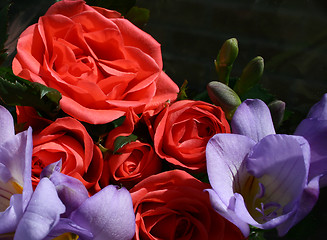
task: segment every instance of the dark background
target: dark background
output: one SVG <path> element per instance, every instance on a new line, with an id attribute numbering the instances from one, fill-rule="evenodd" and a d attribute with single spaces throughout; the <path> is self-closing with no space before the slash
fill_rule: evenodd
<path id="1" fill-rule="evenodd" d="M 229 38 L 236 37 L 239 42 L 239 56 L 234 65 L 232 76 L 239 76 L 248 61 L 259 55 L 265 59 L 265 70 L 262 82 L 263 86 L 267 88 L 279 98 L 285 101 L 292 108 L 303 108 L 304 112 L 327 91 L 327 1 L 323 0 L 188 0 L 138 0 L 137 5 L 151 9 L 150 21 L 144 29 L 162 44 L 164 67 L 169 76 L 181 86 L 185 78 L 190 82 L 189 87 L 193 88 L 198 91 L 203 90 L 208 82 L 217 79 L 214 69 L 213 61 L 224 41 Z"/>
<path id="2" fill-rule="evenodd" d="M 286 102 L 288 108 L 306 114 L 310 107 L 321 98 L 327 89 L 327 0 L 177 0 L 137 0 L 135 5 L 150 9 L 150 19 L 144 30 L 149 33 L 161 44 L 165 71 L 180 87 L 184 80 L 188 80 L 190 90 L 199 93 L 204 91 L 208 82 L 217 79 L 213 62 L 223 42 L 229 38 L 234 37 L 238 39 L 240 51 L 232 72 L 232 76 L 239 76 L 242 70 L 251 59 L 259 55 L 265 59 L 265 70 L 261 84 L 278 98 Z M 15 41 L 21 32 L 29 25 L 37 21 L 37 17 L 43 14 L 54 1 L 50 0 L 15 0 L 11 6 L 9 31 L 10 35 L 7 44 L 10 53 L 14 53 Z M 327 231 L 326 190 L 323 188 L 318 204 L 310 215 L 287 235 L 284 239 L 325 239 Z M 269 240 L 277 238 L 274 231 L 268 235 Z"/>

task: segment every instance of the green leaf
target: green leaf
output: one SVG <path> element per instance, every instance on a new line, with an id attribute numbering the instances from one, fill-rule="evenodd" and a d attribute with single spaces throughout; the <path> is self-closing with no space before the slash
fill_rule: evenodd
<path id="1" fill-rule="evenodd" d="M 0 68 L 0 99 L 8 105 L 30 106 L 33 107 L 37 110 L 43 115 L 45 114 L 48 117 L 52 118 L 60 111 L 59 103 L 61 96 L 60 92 L 55 89 L 53 89 L 39 83 L 31 82 L 16 76 L 12 73 L 10 69 L 6 68 Z"/>
<path id="2" fill-rule="evenodd" d="M 127 144 L 131 142 L 133 142 L 137 140 L 137 136 L 133 134 L 132 134 L 128 136 L 120 136 L 115 139 L 114 144 L 114 149 L 113 153 L 115 153 L 121 148 Z"/>
<path id="3" fill-rule="evenodd" d="M 141 8 L 134 6 L 128 11 L 125 17 L 135 25 L 140 28 L 143 28 L 146 24 L 148 21 L 150 16 L 150 12 L 149 10 L 145 8 Z"/>
<path id="4" fill-rule="evenodd" d="M 256 228 L 252 226 L 251 225 L 250 234 L 248 238 L 248 240 L 265 240 L 264 234 L 265 232 L 264 230 Z"/>
<path id="5" fill-rule="evenodd" d="M 185 80 L 180 88 L 180 90 L 177 97 L 178 100 L 183 100 L 188 99 L 186 91 L 187 89 L 188 82 L 189 81 Z"/>

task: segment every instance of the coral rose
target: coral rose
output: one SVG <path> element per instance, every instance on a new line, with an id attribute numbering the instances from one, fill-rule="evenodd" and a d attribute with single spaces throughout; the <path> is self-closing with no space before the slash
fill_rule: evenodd
<path id="1" fill-rule="evenodd" d="M 177 166 L 185 169 L 200 172 L 204 172 L 206 168 L 205 150 L 207 143 L 212 136 L 218 133 L 230 133 L 230 128 L 224 113 L 220 107 L 201 101 L 184 100 L 182 101 L 178 101 L 165 108 L 156 118 L 153 125 L 154 133 L 154 144 L 156 152 L 160 157 Z"/>
<path id="2" fill-rule="evenodd" d="M 33 133 L 32 176 L 32 180 L 33 186 L 36 186 L 39 181 L 39 177 L 41 172 L 44 167 L 61 159 L 62 161 L 62 173 L 79 179 L 92 194 L 100 189 L 98 183 L 102 171 L 103 163 L 102 154 L 98 147 L 94 144 L 92 139 L 82 124 L 75 119 L 68 117 L 63 118 L 59 118 L 41 131 Z"/>
<path id="3" fill-rule="evenodd" d="M 115 154 L 108 154 L 106 158 L 105 158 L 103 171 L 101 179 L 101 185 L 108 185 L 110 178 L 114 182 L 123 184 L 123 187 L 130 188 L 143 179 L 149 176 L 160 172 L 161 168 L 161 161 L 154 151 L 151 145 L 139 141 L 135 141 L 127 144 L 123 147 Z"/>
<path id="4" fill-rule="evenodd" d="M 20 36 L 17 46 L 17 54 L 12 63 L 13 73 L 25 79 L 43 84 L 56 89 L 63 95 L 60 104 L 63 111 L 79 120 L 94 124 L 102 124 L 110 122 L 124 115 L 129 107 L 133 108 L 137 115 L 147 110 L 150 111 L 168 100 L 172 101 L 176 99 L 179 88 L 162 70 L 162 60 L 160 44 L 149 35 L 138 28 L 126 19 L 122 18 L 118 12 L 108 10 L 97 7 L 90 7 L 80 0 L 63 0 L 52 5 L 44 16 L 40 17 L 37 23 L 26 29 Z"/>
<path id="5" fill-rule="evenodd" d="M 41 117 L 38 113 L 33 107 L 25 106 L 16 106 L 17 123 L 19 131 L 27 130 L 29 126 L 31 126 L 34 132 L 44 128 L 53 122 L 54 121 Z"/>
<path id="6" fill-rule="evenodd" d="M 231 240 L 244 238 L 239 229 L 234 225 L 218 214 L 211 206 L 208 193 L 203 191 L 208 185 L 196 179 L 184 171 L 180 170 L 173 170 L 151 176 L 143 180 L 130 190 L 133 202 L 134 209 L 136 216 L 136 232 L 134 239 L 138 240 L 177 239 L 191 240 L 222 239 L 226 239 Z"/>
<path id="7" fill-rule="evenodd" d="M 150 139 L 147 127 L 134 112 L 131 108 L 127 113 L 123 123 L 109 132 L 106 138 L 105 148 L 109 150 L 105 153 L 103 171 L 100 182 L 103 187 L 107 185 L 112 181 L 116 183 L 122 183 L 125 187 L 130 188 L 143 179 L 151 175 L 158 173 L 161 169 L 161 161 L 150 144 L 147 143 Z M 128 143 L 120 148 L 115 153 L 115 141 L 119 138 L 130 136 L 132 134 L 136 134 L 138 138 L 134 141 Z"/>

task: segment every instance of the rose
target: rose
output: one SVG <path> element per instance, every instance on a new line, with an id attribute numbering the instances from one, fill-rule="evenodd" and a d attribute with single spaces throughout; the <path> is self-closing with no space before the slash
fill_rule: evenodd
<path id="1" fill-rule="evenodd" d="M 110 179 L 114 182 L 123 184 L 126 188 L 130 188 L 143 179 L 149 176 L 160 172 L 161 168 L 161 162 L 159 158 L 154 151 L 151 145 L 139 141 L 135 141 L 127 144 L 123 147 L 115 154 L 108 154 L 104 161 L 104 165 L 101 180 L 101 185 L 105 186 L 109 184 Z"/>
<path id="2" fill-rule="evenodd" d="M 208 193 L 203 191 L 208 185 L 196 179 L 184 171 L 180 170 L 173 170 L 151 176 L 143 180 L 130 190 L 136 217 L 136 232 L 134 239 L 140 239 L 144 240 L 149 239 L 199 239 L 203 240 L 208 239 L 244 239 L 238 228 L 214 211 L 210 204 Z"/>
<path id="3" fill-rule="evenodd" d="M 25 106 L 16 106 L 17 122 L 18 128 L 20 131 L 27 130 L 29 126 L 31 126 L 34 132 L 40 129 L 44 128 L 53 122 L 51 120 L 41 117 L 38 113 L 33 107 Z"/>
<path id="4" fill-rule="evenodd" d="M 150 175 L 158 173 L 161 168 L 161 161 L 150 144 L 143 142 L 148 137 L 147 127 L 134 112 L 131 108 L 127 113 L 123 123 L 109 132 L 106 138 L 105 147 L 109 151 L 105 152 L 103 171 L 100 182 L 102 187 L 108 185 L 110 181 L 118 183 L 122 183 L 125 187 L 129 188 L 135 185 L 136 183 Z M 120 142 L 120 139 L 126 137 L 126 142 L 118 149 L 114 148 L 122 144 L 117 144 L 116 141 Z M 133 135 L 139 140 L 128 142 L 129 136 Z"/>
<path id="5" fill-rule="evenodd" d="M 35 187 L 39 181 L 39 177 L 41 172 L 44 167 L 52 163 L 62 160 L 62 173 L 79 179 L 85 185 L 89 192 L 93 193 L 100 190 L 98 183 L 102 170 L 103 164 L 102 154 L 98 147 L 94 144 L 92 139 L 89 135 L 84 126 L 77 120 L 69 117 L 59 118 L 41 131 L 33 133 L 32 176 L 32 182 Z"/>
<path id="6" fill-rule="evenodd" d="M 12 64 L 13 72 L 20 77 L 57 89 L 63 95 L 60 104 L 63 111 L 79 120 L 94 124 L 101 124 L 110 122 L 126 114 L 127 109 L 131 107 L 137 114 L 154 109 L 168 100 L 172 101 L 176 99 L 179 90 L 177 86 L 162 70 L 162 61 L 160 45 L 152 37 L 135 26 L 126 19 L 122 18 L 118 12 L 112 11 L 97 7 L 90 7 L 80 0 L 63 0 L 52 5 L 44 16 L 39 19 L 37 23 L 29 27 L 21 34 L 17 46 L 17 54 Z"/>
<path id="7" fill-rule="evenodd" d="M 205 171 L 206 166 L 205 155 L 206 144 L 212 136 L 218 133 L 229 133 L 230 129 L 229 125 L 221 108 L 217 106 L 201 101 L 184 100 L 182 101 L 178 101 L 167 107 L 156 117 L 153 127 L 154 131 L 154 146 L 157 153 L 160 157 L 175 165 L 189 170 L 201 172 L 201 171 Z"/>

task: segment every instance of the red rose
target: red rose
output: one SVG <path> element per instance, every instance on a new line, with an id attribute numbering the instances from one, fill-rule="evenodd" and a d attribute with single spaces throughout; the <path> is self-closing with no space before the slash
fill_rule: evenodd
<path id="1" fill-rule="evenodd" d="M 20 131 L 26 130 L 29 126 L 31 126 L 33 130 L 33 132 L 37 131 L 39 129 L 43 129 L 54 121 L 41 117 L 38 113 L 33 107 L 25 106 L 16 106 L 17 122 Z"/>
<path id="2" fill-rule="evenodd" d="M 108 133 L 107 138 L 106 136 L 105 148 L 110 149 L 112 152 L 114 149 L 114 143 L 117 137 L 124 136 L 128 136 L 132 134 L 135 128 L 135 125 L 138 124 L 139 120 L 139 118 L 132 109 L 129 109 L 126 114 L 126 117 L 123 122 L 120 126 L 116 127 Z"/>
<path id="3" fill-rule="evenodd" d="M 226 239 L 230 240 L 237 239 L 243 239 L 243 236 L 238 228 L 218 214 L 211 206 L 208 193 L 203 191 L 211 186 L 196 179 L 184 171 L 178 170 L 173 170 L 148 177 L 142 181 L 130 190 L 136 217 L 136 232 L 134 239 L 140 240 L 175 239 L 209 240 L 218 239 Z"/>
<path id="4" fill-rule="evenodd" d="M 178 101 L 167 107 L 156 117 L 153 128 L 154 130 L 154 144 L 157 154 L 162 158 L 175 165 L 183 168 L 200 172 L 205 171 L 206 167 L 205 151 L 208 140 L 214 135 L 218 133 L 230 133 L 230 128 L 224 113 L 220 107 L 205 102 L 199 101 L 184 100 L 182 101 Z"/>
<path id="5" fill-rule="evenodd" d="M 26 29 L 21 35 L 17 45 L 17 54 L 12 64 L 13 72 L 20 77 L 57 89 L 62 95 L 60 105 L 64 112 L 82 121 L 94 124 L 101 124 L 110 122 L 124 115 L 129 107 L 133 108 L 136 114 L 154 109 L 159 105 L 169 100 L 173 101 L 177 97 L 178 87 L 162 70 L 163 66 L 160 45 L 152 37 L 135 26 L 126 19 L 122 18 L 118 12 L 108 10 L 97 7 L 90 7 L 80 0 L 63 0 L 52 5 L 45 15 L 35 24 Z"/>
<path id="6" fill-rule="evenodd" d="M 119 137 L 126 137 L 132 134 L 136 131 L 138 136 L 143 141 L 148 135 L 146 126 L 134 112 L 131 108 L 127 113 L 124 122 L 119 126 L 110 131 L 106 137 L 105 148 L 109 150 L 105 154 L 104 164 L 102 176 L 100 182 L 102 187 L 108 185 L 111 180 L 116 183 L 122 183 L 125 187 L 129 188 L 150 175 L 158 173 L 161 169 L 161 161 L 150 144 L 138 140 L 129 143 L 120 148 L 116 153 L 113 153 L 115 149 L 115 140 Z"/>
<path id="7" fill-rule="evenodd" d="M 32 180 L 33 186 L 36 186 L 39 181 L 39 177 L 42 170 L 45 166 L 57 161 L 62 160 L 62 173 L 79 179 L 86 187 L 92 193 L 99 190 L 98 180 L 99 180 L 102 170 L 103 164 L 102 154 L 98 147 L 94 145 L 93 141 L 82 124 L 78 121 L 69 117 L 64 118 L 60 118 L 41 131 L 33 134 L 32 176 Z"/>
<path id="8" fill-rule="evenodd" d="M 149 176 L 160 172 L 161 168 L 161 161 L 154 151 L 151 145 L 139 141 L 135 141 L 127 144 L 123 147 L 115 154 L 110 154 L 105 158 L 102 176 L 101 179 L 101 185 L 105 186 L 109 184 L 110 179 L 114 182 L 123 184 L 125 187 L 130 188 L 143 179 Z"/>

